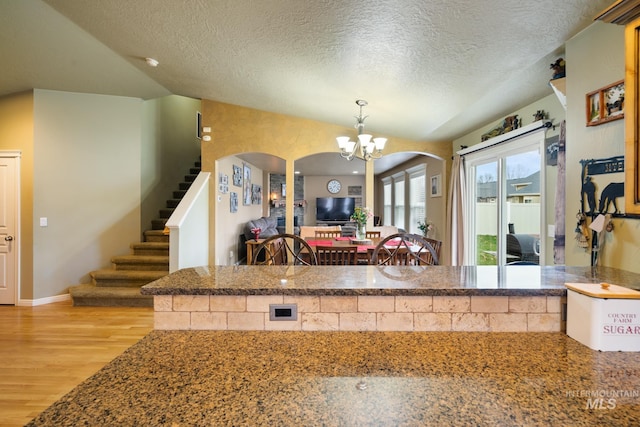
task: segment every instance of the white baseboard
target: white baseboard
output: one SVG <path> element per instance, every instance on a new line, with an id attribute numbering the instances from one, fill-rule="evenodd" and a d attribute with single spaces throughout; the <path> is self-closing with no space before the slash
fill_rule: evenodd
<path id="1" fill-rule="evenodd" d="M 55 296 L 36 299 L 20 299 L 17 304 L 17 306 L 37 306 L 42 305 L 59 302 L 69 301 L 71 298 L 70 294 L 65 294 Z"/>

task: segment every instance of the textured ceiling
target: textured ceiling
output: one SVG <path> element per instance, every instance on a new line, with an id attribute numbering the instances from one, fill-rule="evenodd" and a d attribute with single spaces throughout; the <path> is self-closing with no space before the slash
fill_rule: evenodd
<path id="1" fill-rule="evenodd" d="M 547 84 L 551 76 L 549 64 L 562 54 L 565 41 L 593 22 L 593 18 L 614 0 L 406 0 L 402 1 L 322 0 L 136 0 L 21 0 L 0 0 L 0 57 L 4 66 L 0 77 L 0 95 L 35 88 L 110 94 L 148 99 L 172 93 L 196 98 L 204 98 L 347 126 L 354 125 L 355 99 L 369 100 L 367 130 L 373 133 L 419 140 L 451 140 L 553 92 Z M 143 57 L 155 57 L 161 64 L 156 68 L 147 67 Z"/>

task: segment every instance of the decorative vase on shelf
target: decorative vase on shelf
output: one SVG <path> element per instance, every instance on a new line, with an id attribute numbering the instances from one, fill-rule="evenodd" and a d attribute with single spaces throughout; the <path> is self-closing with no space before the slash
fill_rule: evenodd
<path id="1" fill-rule="evenodd" d="M 359 240 L 365 240 L 366 238 L 366 224 L 364 223 L 357 223 L 356 228 L 356 239 Z"/>

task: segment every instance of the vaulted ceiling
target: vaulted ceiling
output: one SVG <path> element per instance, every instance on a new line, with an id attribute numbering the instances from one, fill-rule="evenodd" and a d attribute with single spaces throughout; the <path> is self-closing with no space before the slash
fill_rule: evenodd
<path id="1" fill-rule="evenodd" d="M 355 99 L 367 99 L 367 130 L 380 135 L 430 141 L 451 140 L 549 94 L 550 64 L 563 54 L 564 42 L 586 27 L 613 0 L 406 0 L 402 1 L 320 0 L 136 0 L 26 0 L 0 2 L 0 57 L 2 61 L 0 96 L 33 88 L 129 96 L 147 99 L 173 94 L 208 99 L 347 126 L 354 125 Z M 144 62 L 147 56 L 160 61 L 155 69 Z"/>

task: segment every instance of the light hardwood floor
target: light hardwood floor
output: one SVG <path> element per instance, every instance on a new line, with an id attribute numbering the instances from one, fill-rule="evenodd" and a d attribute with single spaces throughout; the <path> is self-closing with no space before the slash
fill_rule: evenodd
<path id="1" fill-rule="evenodd" d="M 22 426 L 61 397 L 138 341 L 153 329 L 153 308 L 105 307 L 75 307 L 68 302 L 32 307 L 0 306 L 0 426 Z"/>

